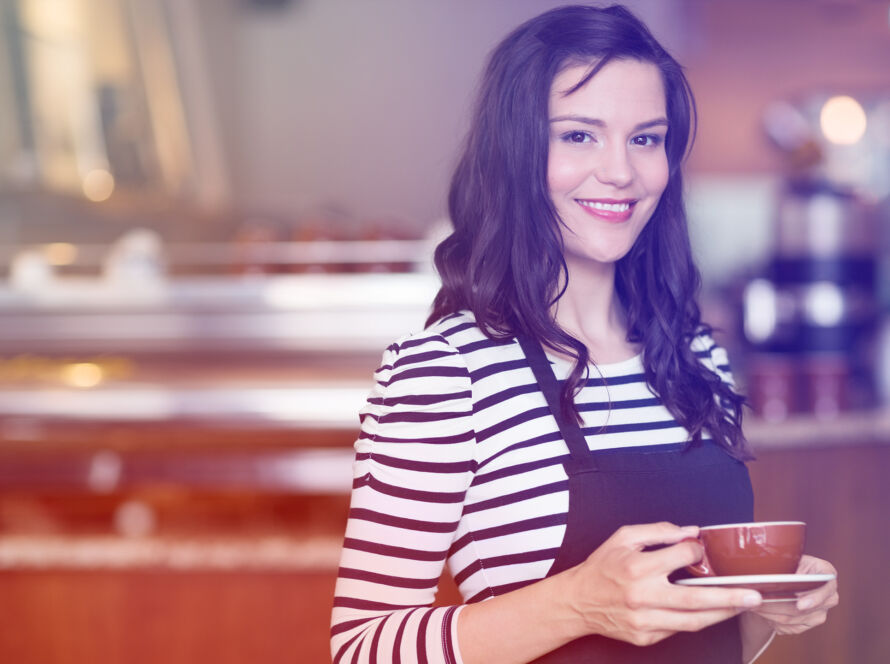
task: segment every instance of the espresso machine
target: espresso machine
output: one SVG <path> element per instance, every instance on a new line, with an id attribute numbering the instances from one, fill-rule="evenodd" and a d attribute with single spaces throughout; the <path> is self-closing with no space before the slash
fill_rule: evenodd
<path id="1" fill-rule="evenodd" d="M 748 363 L 748 394 L 755 413 L 768 420 L 778 421 L 798 411 L 827 419 L 869 400 L 871 377 L 869 367 L 879 315 L 878 284 L 879 257 L 875 210 L 851 189 L 822 179 L 789 179 L 776 207 L 773 253 L 760 275 L 746 283 L 743 296 L 743 333 L 751 352 Z"/>

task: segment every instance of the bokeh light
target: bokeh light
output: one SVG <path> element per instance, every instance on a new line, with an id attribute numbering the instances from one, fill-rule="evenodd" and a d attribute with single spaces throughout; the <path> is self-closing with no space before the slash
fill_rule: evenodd
<path id="1" fill-rule="evenodd" d="M 49 264 L 55 266 L 63 266 L 73 264 L 77 258 L 78 250 L 76 246 L 69 243 L 58 242 L 45 245 L 44 250 L 44 255 Z"/>
<path id="2" fill-rule="evenodd" d="M 73 363 L 65 365 L 62 369 L 61 374 L 62 381 L 70 386 L 80 388 L 91 388 L 100 384 L 104 378 L 104 371 L 98 364 L 86 362 L 88 363 Z"/>
<path id="3" fill-rule="evenodd" d="M 95 169 L 88 172 L 84 177 L 82 181 L 82 186 L 83 192 L 87 199 L 93 202 L 101 202 L 106 200 L 111 197 L 115 187 L 115 183 L 114 178 L 110 172 L 104 169 Z"/>
<path id="4" fill-rule="evenodd" d="M 831 98 L 823 105 L 820 115 L 820 127 L 825 138 L 831 142 L 840 145 L 851 145 L 856 143 L 864 136 L 867 126 L 867 120 L 865 111 L 858 101 L 848 96 L 836 96 Z"/>

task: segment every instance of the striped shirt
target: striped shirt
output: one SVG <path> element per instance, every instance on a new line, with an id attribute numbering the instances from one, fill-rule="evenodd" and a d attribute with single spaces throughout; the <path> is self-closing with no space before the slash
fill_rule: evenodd
<path id="1" fill-rule="evenodd" d="M 569 454 L 518 342 L 490 340 L 484 336 L 468 312 L 445 318 L 420 333 L 402 338 L 386 350 L 367 404 L 361 411 L 361 434 L 356 442 L 352 498 L 335 595 L 331 635 L 334 664 L 358 662 L 461 663 L 456 630 L 458 607 L 431 607 L 439 578 L 446 562 L 466 603 L 483 600 L 546 577 L 564 537 L 568 504 L 568 479 L 562 464 Z M 684 443 L 690 436 L 646 386 L 640 355 L 622 362 L 595 366 L 576 400 L 583 419 L 582 429 L 591 450 Z M 725 380 L 731 381 L 725 352 L 704 334 L 694 339 L 692 348 L 703 363 Z M 550 355 L 557 380 L 564 380 L 572 369 L 569 361 Z"/>

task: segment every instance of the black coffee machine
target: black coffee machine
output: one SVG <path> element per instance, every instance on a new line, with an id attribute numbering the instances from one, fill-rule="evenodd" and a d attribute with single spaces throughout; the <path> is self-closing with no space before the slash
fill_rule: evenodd
<path id="1" fill-rule="evenodd" d="M 743 335 L 752 352 L 748 360 L 748 395 L 756 413 L 768 420 L 780 420 L 795 412 L 805 412 L 828 419 L 847 409 L 866 404 L 871 381 L 869 365 L 879 312 L 877 292 L 879 243 L 874 214 L 853 191 L 823 180 L 799 179 L 788 182 L 777 209 L 774 251 L 764 271 L 745 286 L 743 300 Z"/>

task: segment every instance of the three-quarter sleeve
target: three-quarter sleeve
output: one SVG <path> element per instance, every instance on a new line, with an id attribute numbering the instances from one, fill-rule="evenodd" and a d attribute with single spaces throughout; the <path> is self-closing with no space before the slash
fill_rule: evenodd
<path id="1" fill-rule="evenodd" d="M 331 633 L 332 662 L 420 662 L 452 664 L 460 661 L 456 636 L 456 620 L 459 607 L 432 607 L 438 582 L 462 512 L 464 499 L 474 468 L 475 436 L 472 425 L 472 405 L 470 375 L 460 354 L 440 336 L 411 337 L 388 348 L 375 375 L 375 385 L 361 413 L 361 434 L 356 442 L 352 497 L 335 593 Z"/>

